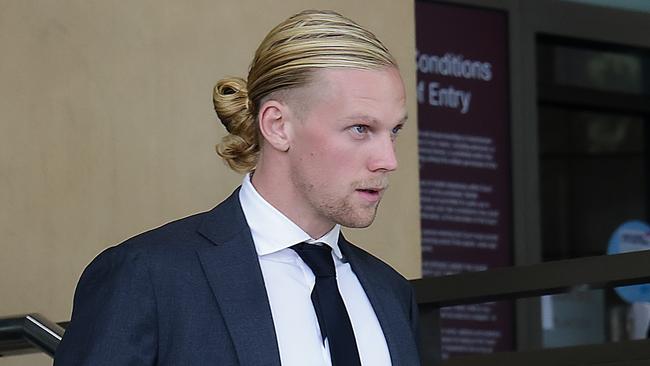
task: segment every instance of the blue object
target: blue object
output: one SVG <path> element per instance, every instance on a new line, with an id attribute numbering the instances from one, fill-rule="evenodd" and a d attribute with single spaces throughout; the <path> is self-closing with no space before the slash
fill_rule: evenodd
<path id="1" fill-rule="evenodd" d="M 635 220 L 626 222 L 621 225 L 617 229 L 612 235 L 609 241 L 607 254 L 616 254 L 650 249 L 650 226 L 644 222 Z M 614 288 L 618 295 L 625 301 L 629 303 L 642 302 L 650 302 L 650 284 L 637 285 L 620 287 Z"/>

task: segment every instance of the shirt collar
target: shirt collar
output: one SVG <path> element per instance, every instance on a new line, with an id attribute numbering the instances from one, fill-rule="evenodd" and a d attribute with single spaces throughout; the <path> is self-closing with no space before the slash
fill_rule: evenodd
<path id="1" fill-rule="evenodd" d="M 313 243 L 323 243 L 330 246 L 333 252 L 339 259 L 343 259 L 338 243 L 340 225 L 336 225 L 321 238 L 314 239 L 297 225 L 263 198 L 257 191 L 251 181 L 250 174 L 245 175 L 239 194 L 240 203 L 252 235 L 255 247 L 259 256 L 276 252 L 302 242 Z"/>

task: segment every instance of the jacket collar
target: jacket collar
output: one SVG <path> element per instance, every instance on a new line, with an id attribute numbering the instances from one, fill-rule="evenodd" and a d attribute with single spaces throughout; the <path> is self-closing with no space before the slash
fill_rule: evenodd
<path id="1" fill-rule="evenodd" d="M 205 274 L 218 304 L 242 366 L 253 366 L 264 365 L 280 366 L 280 359 L 271 311 L 260 267 L 252 238 L 239 202 L 239 188 L 232 195 L 206 215 L 197 231 L 216 245 L 197 250 Z"/>
<path id="2" fill-rule="evenodd" d="M 417 358 L 417 348 L 412 347 L 416 342 L 408 342 L 413 333 L 409 326 L 410 320 L 405 317 L 404 306 L 400 303 L 394 290 L 387 284 L 386 277 L 381 275 L 385 272 L 380 261 L 347 241 L 341 233 L 339 244 L 344 257 L 348 260 L 359 281 L 363 287 L 377 317 L 385 337 L 393 366 L 412 365 Z"/>

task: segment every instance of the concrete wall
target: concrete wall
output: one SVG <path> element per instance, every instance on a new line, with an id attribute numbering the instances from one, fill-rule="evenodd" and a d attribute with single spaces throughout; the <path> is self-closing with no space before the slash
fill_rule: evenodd
<path id="1" fill-rule="evenodd" d="M 337 10 L 375 31 L 398 58 L 408 90 L 410 122 L 399 142 L 400 167 L 372 228 L 347 232 L 349 238 L 384 259 L 410 279 L 420 276 L 420 247 L 414 54 L 415 50 L 413 1 L 376 0 L 372 1 L 287 1 L 143 0 L 130 2 L 83 0 L 41 1 L 33 0 L 8 0 L 0 2 L 0 227 L 0 316 L 37 311 L 56 321 L 69 320 L 74 287 L 83 268 L 98 252 L 146 229 L 183 216 L 208 209 L 227 196 L 242 178 L 228 170 L 213 151 L 223 132 L 212 109 L 211 90 L 218 78 L 229 75 L 244 76 L 255 48 L 271 27 L 290 15 L 305 8 L 329 8 Z M 52 361 L 41 354 L 0 359 L 0 365 L 47 365 Z"/>

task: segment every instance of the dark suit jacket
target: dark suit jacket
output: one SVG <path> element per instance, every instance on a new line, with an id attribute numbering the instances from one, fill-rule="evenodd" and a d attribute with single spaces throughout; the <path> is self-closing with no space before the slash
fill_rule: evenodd
<path id="1" fill-rule="evenodd" d="M 232 195 L 213 210 L 176 221 L 137 236 L 100 254 L 85 270 L 76 289 L 72 318 L 55 356 L 55 366 L 101 365 L 239 365 L 246 366 L 281 365 L 273 321 L 262 275 L 253 241 L 239 202 L 237 189 Z M 393 365 L 408 366 L 419 365 L 416 342 L 417 310 L 408 282 L 387 265 L 341 237 L 338 244 L 359 279 L 376 313 L 386 338 Z"/>

